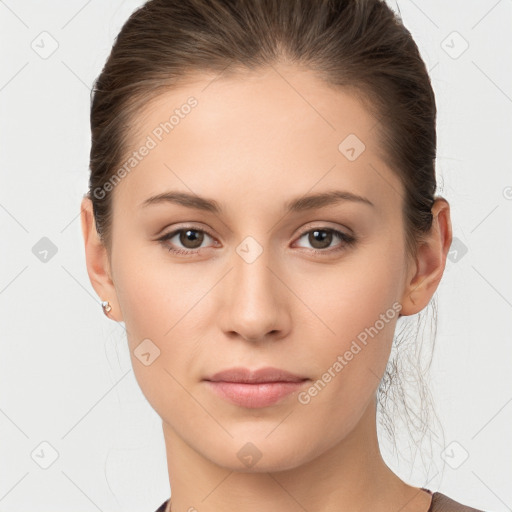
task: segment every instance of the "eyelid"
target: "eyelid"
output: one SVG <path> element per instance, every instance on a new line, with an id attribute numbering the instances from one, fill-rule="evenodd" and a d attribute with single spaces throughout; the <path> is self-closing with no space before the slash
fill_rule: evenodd
<path id="1" fill-rule="evenodd" d="M 306 224 L 301 228 L 299 234 L 296 236 L 302 236 L 308 232 L 316 229 L 319 230 L 328 230 L 337 231 L 341 232 L 345 234 L 349 237 L 355 237 L 355 233 L 347 226 L 330 226 L 328 221 L 313 221 Z"/>

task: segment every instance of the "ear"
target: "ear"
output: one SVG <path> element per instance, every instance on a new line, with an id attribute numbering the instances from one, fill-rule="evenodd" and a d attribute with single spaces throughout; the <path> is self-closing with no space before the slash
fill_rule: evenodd
<path id="1" fill-rule="evenodd" d="M 433 221 L 431 229 L 425 240 L 418 249 L 415 263 L 411 271 L 412 275 L 408 276 L 401 303 L 402 305 L 401 316 L 406 316 L 416 314 L 427 306 L 437 288 L 443 274 L 449 249 L 452 242 L 452 232 L 449 203 L 443 197 L 437 197 L 432 208 Z"/>
<path id="2" fill-rule="evenodd" d="M 111 271 L 110 263 L 107 250 L 100 238 L 97 232 L 95 221 L 93 213 L 92 202 L 89 197 L 84 196 L 81 205 L 81 221 L 83 237 L 85 246 L 86 265 L 90 281 L 94 289 L 102 301 L 109 301 L 112 308 L 108 314 L 109 318 L 118 321 L 122 321 L 122 317 L 118 302 Z"/>

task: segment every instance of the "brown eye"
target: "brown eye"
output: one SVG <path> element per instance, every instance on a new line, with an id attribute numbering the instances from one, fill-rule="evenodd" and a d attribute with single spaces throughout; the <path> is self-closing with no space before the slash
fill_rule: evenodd
<path id="1" fill-rule="evenodd" d="M 324 249 L 330 246 L 333 237 L 332 232 L 325 230 L 320 230 L 316 229 L 309 232 L 308 240 L 315 249 Z"/>
<path id="2" fill-rule="evenodd" d="M 214 239 L 212 238 L 214 237 L 203 230 L 190 227 L 187 227 L 178 229 L 161 237 L 158 241 L 170 252 L 182 255 L 193 255 L 199 253 L 200 250 L 206 237 Z"/>
<path id="3" fill-rule="evenodd" d="M 189 229 L 185 230 L 181 230 L 179 233 L 179 241 L 185 248 L 190 249 L 195 249 L 201 246 L 202 242 L 204 239 L 204 233 L 198 230 Z"/>
<path id="4" fill-rule="evenodd" d="M 307 237 L 307 242 L 310 244 L 312 252 L 320 254 L 327 254 L 346 249 L 355 244 L 356 239 L 353 235 L 349 235 L 337 230 L 328 228 L 317 228 L 304 232 L 299 238 L 299 240 Z M 331 247 L 331 245 L 334 239 L 338 239 L 341 243 Z"/>
<path id="5" fill-rule="evenodd" d="M 197 229 L 193 227 L 186 227 L 176 230 L 161 237 L 159 241 L 168 251 L 177 255 L 188 256 L 193 256 L 198 255 L 203 247 L 205 250 L 208 246 L 202 247 L 206 237 L 215 240 L 213 236 L 201 229 Z M 299 238 L 299 240 L 306 237 L 311 247 L 309 251 L 321 255 L 328 255 L 338 251 L 345 250 L 354 245 L 356 241 L 355 237 L 334 229 L 326 228 L 318 228 L 304 232 Z M 335 238 L 342 242 L 332 247 L 332 243 Z"/>

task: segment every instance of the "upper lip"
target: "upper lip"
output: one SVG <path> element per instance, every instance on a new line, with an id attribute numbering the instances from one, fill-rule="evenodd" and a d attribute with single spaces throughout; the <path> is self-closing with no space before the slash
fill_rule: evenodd
<path id="1" fill-rule="evenodd" d="M 205 380 L 216 382 L 215 381 L 246 383 L 284 382 L 300 382 L 308 379 L 307 378 L 296 375 L 284 370 L 272 367 L 266 367 L 254 370 L 241 367 L 237 367 L 224 370 L 216 373 L 210 377 L 206 378 Z"/>

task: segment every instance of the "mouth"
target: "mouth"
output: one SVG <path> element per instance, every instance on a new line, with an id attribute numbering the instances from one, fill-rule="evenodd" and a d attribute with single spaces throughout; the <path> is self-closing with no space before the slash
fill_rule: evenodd
<path id="1" fill-rule="evenodd" d="M 219 372 L 204 380 L 210 389 L 219 396 L 239 406 L 249 408 L 258 408 L 270 406 L 279 402 L 292 393 L 300 390 L 311 379 L 301 376 L 280 369 L 267 367 L 253 371 L 246 368 L 233 368 Z"/>

